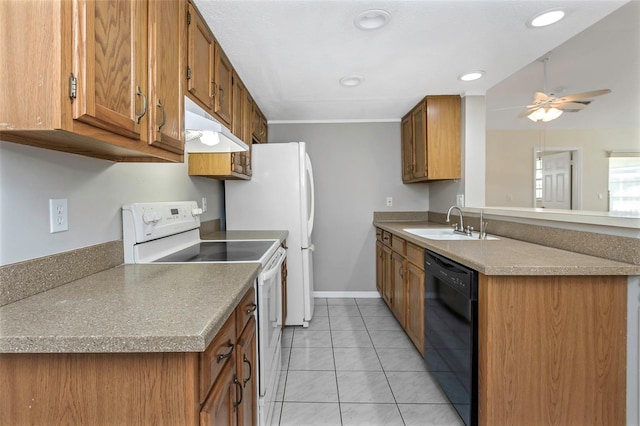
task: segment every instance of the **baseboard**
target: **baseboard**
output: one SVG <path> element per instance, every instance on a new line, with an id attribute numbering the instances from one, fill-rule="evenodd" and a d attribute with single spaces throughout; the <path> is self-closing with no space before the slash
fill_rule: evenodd
<path id="1" fill-rule="evenodd" d="M 314 297 L 317 298 L 381 298 L 380 294 L 376 291 L 314 291 Z"/>

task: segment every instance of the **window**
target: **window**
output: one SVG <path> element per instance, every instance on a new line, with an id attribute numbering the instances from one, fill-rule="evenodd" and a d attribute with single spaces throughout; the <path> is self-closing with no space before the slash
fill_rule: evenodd
<path id="1" fill-rule="evenodd" d="M 621 153 L 609 152 L 609 211 L 625 215 L 634 216 L 640 215 L 640 153 Z"/>

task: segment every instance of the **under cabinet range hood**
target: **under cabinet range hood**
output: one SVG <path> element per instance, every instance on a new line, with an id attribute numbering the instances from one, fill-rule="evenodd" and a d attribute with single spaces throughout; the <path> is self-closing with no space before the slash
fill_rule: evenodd
<path id="1" fill-rule="evenodd" d="M 185 97 L 185 151 L 189 153 L 213 153 L 236 152 L 248 151 L 248 145 L 236 136 L 227 128 L 188 97 Z"/>

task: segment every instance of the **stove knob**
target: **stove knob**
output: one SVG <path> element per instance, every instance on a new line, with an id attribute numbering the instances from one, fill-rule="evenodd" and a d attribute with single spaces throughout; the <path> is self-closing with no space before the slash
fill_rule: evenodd
<path id="1" fill-rule="evenodd" d="M 160 216 L 156 213 L 149 213 L 145 212 L 142 217 L 144 223 L 147 224 L 155 224 L 159 222 L 160 220 Z"/>

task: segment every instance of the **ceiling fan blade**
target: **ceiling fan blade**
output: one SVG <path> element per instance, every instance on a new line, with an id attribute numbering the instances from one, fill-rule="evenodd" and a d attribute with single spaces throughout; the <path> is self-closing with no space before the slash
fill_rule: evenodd
<path id="1" fill-rule="evenodd" d="M 558 98 L 558 101 L 563 102 L 571 102 L 576 100 L 587 99 L 607 94 L 612 91 L 609 89 L 602 89 L 600 90 L 587 92 L 570 95 L 560 98 Z"/>
<path id="2" fill-rule="evenodd" d="M 559 109 L 579 110 L 584 109 L 587 105 L 583 103 L 573 102 L 559 102 L 557 103 L 553 103 L 552 107 Z"/>
<path id="3" fill-rule="evenodd" d="M 524 111 L 519 114 L 518 113 L 518 118 L 524 118 L 531 114 L 533 112 L 539 109 L 539 108 L 535 107 L 537 108 L 530 108 Z"/>
<path id="4" fill-rule="evenodd" d="M 534 100 L 537 102 L 543 102 L 549 99 L 549 96 L 546 94 L 542 92 L 535 92 L 534 95 Z"/>

